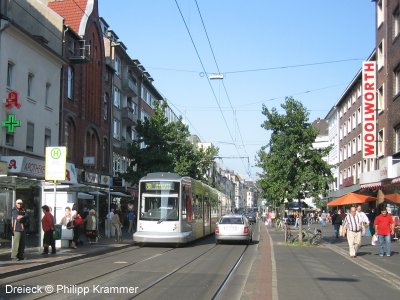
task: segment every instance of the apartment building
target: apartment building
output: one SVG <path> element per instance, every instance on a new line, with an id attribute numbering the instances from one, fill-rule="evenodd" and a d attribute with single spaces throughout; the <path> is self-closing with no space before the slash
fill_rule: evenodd
<path id="1" fill-rule="evenodd" d="M 62 49 L 63 19 L 44 3 L 32 0 L 16 0 L 11 3 L 7 1 L 1 1 L 0 6 L 0 97 L 1 103 L 0 116 L 2 123 L 0 134 L 1 175 L 0 180 L 0 237 L 2 241 L 0 247 L 10 247 L 9 243 L 3 241 L 11 240 L 11 233 L 7 224 L 11 218 L 11 211 L 16 198 L 22 198 L 30 216 L 30 225 L 27 229 L 33 238 L 28 240 L 30 246 L 38 246 L 40 242 L 39 218 L 42 201 L 41 189 L 45 178 L 45 146 L 58 146 L 59 138 L 60 90 L 61 69 L 65 61 L 62 56 Z"/>

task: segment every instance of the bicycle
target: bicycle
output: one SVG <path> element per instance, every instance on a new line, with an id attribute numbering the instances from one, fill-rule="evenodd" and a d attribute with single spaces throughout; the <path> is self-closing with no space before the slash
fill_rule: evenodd
<path id="1" fill-rule="evenodd" d="M 320 244 L 322 240 L 322 232 L 320 229 L 314 228 L 314 231 L 313 231 L 309 228 L 302 230 L 302 240 L 303 242 L 307 242 L 312 245 L 320 245 Z M 299 242 L 299 236 L 298 234 L 293 238 L 293 242 Z"/>
<path id="2" fill-rule="evenodd" d="M 286 229 L 285 228 L 286 224 L 282 221 L 284 220 L 278 219 L 276 219 L 275 222 L 275 229 L 280 230 Z"/>

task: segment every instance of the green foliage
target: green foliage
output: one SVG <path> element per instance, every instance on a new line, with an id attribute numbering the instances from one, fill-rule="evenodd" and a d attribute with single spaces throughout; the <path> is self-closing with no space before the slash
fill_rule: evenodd
<path id="1" fill-rule="evenodd" d="M 285 110 L 285 114 L 279 114 L 275 107 L 270 110 L 264 105 L 262 113 L 267 117 L 261 126 L 267 130 L 271 131 L 271 136 L 269 144 L 261 148 L 258 154 L 258 158 L 257 165 L 264 171 L 260 175 L 260 186 L 262 190 L 262 196 L 270 200 L 277 206 L 283 203 L 285 199 L 292 201 L 295 199 L 303 199 L 307 197 L 313 197 L 318 201 L 321 195 L 325 195 L 328 184 L 332 181 L 332 176 L 329 165 L 322 159 L 328 155 L 330 149 L 314 149 L 312 145 L 318 135 L 318 130 L 312 127 L 308 120 L 309 115 L 304 106 L 299 102 L 290 97 L 280 106 Z"/>
<path id="2" fill-rule="evenodd" d="M 151 172 L 174 172 L 184 176 L 188 176 L 200 180 L 207 181 L 206 172 L 211 167 L 214 160 L 214 156 L 218 154 L 218 149 L 213 146 L 205 150 L 201 148 L 199 149 L 189 141 L 190 133 L 188 127 L 184 125 L 181 119 L 175 122 L 169 122 L 165 115 L 165 111 L 168 103 L 164 102 L 161 106 L 156 102 L 153 118 L 142 121 L 139 120 L 135 128 L 137 135 L 137 139 L 130 144 L 128 148 L 128 155 L 131 160 L 130 165 L 125 173 L 120 175 L 133 184 L 137 184 L 140 178 Z"/>

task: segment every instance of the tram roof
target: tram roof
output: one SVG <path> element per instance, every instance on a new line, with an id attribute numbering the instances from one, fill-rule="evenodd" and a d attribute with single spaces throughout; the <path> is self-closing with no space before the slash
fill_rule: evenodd
<path id="1" fill-rule="evenodd" d="M 141 180 L 148 180 L 153 179 L 151 180 L 158 179 L 163 179 L 161 178 L 168 179 L 180 179 L 183 177 L 176 173 L 166 172 L 156 172 L 154 173 L 150 173 L 143 177 L 142 178 Z"/>

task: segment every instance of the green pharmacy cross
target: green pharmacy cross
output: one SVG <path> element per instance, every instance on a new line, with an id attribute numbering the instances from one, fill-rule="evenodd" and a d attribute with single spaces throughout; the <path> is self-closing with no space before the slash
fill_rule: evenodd
<path id="1" fill-rule="evenodd" d="M 6 120 L 2 121 L 2 125 L 3 127 L 7 127 L 7 131 L 10 133 L 14 133 L 15 131 L 15 127 L 19 127 L 21 126 L 21 122 L 20 120 L 16 120 L 14 114 L 10 114 L 9 116 L 8 114 L 8 120 Z"/>

